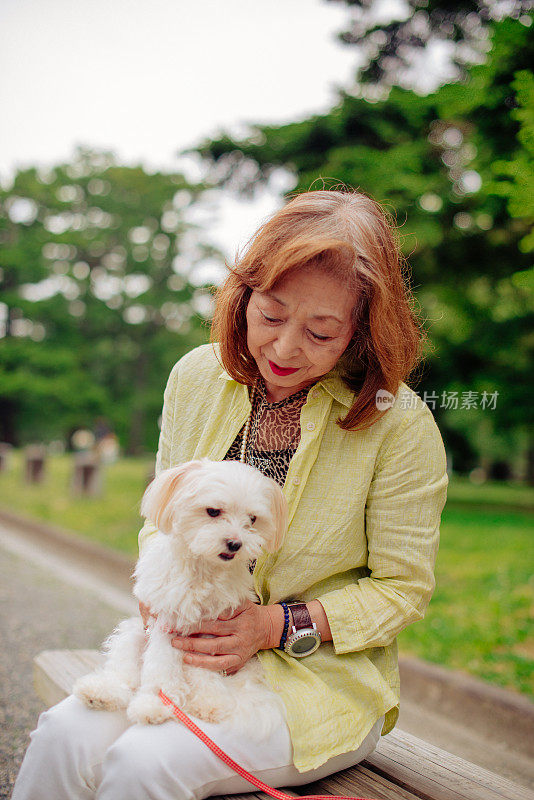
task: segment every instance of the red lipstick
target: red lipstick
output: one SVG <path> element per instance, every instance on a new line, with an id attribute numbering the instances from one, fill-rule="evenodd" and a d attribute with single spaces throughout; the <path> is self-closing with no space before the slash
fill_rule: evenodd
<path id="1" fill-rule="evenodd" d="M 269 365 L 274 374 L 281 376 L 286 376 L 295 373 L 300 368 L 284 368 L 280 367 L 273 362 L 269 360 Z"/>

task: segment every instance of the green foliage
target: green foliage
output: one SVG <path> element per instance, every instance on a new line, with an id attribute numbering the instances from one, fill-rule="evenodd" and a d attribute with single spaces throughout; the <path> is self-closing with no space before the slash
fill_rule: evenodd
<path id="1" fill-rule="evenodd" d="M 143 168 L 118 166 L 109 154 L 79 150 L 70 164 L 58 165 L 47 173 L 31 168 L 17 172 L 11 187 L 0 189 L 0 277 L 1 281 L 0 330 L 0 438 L 16 443 L 67 436 L 74 428 L 91 426 L 97 417 L 105 417 L 130 452 L 155 447 L 163 387 L 172 364 L 188 349 L 206 340 L 202 317 L 196 310 L 199 291 L 189 280 L 189 272 L 212 250 L 194 242 L 194 232 L 182 214 L 200 189 L 189 185 L 180 174 L 147 173 Z"/>
<path id="2" fill-rule="evenodd" d="M 534 75 L 525 69 L 516 73 L 512 86 L 516 93 L 517 108 L 511 112 L 511 117 L 519 123 L 517 138 L 518 146 L 510 161 L 499 160 L 494 163 L 493 168 L 495 175 L 501 178 L 490 185 L 489 190 L 508 199 L 508 209 L 511 216 L 517 218 L 530 218 L 531 224 L 534 223 Z M 534 250 L 534 232 L 533 227 L 520 242 L 520 249 L 526 253 Z M 516 285 L 525 285 L 520 277 Z"/>
<path id="3" fill-rule="evenodd" d="M 439 402 L 434 409 L 456 469 L 469 470 L 489 454 L 483 442 L 493 438 L 491 461 L 497 452 L 511 456 L 515 470 L 525 473 L 529 425 L 533 420 L 532 405 L 525 386 L 534 384 L 531 333 L 534 307 L 529 285 L 532 193 L 524 203 L 531 179 L 532 64 L 534 60 L 534 29 L 509 18 L 494 26 L 487 62 L 470 68 L 467 81 L 443 86 L 427 97 L 393 86 L 387 99 L 372 103 L 344 92 L 331 112 L 283 126 L 256 126 L 249 139 L 238 141 L 226 136 L 198 147 L 207 164 L 216 165 L 216 179 L 251 192 L 259 181 L 267 181 L 280 167 L 294 175 L 296 192 L 344 184 L 368 193 L 395 213 L 403 250 L 410 263 L 413 289 L 432 342 L 424 372 L 416 386 L 419 392 L 499 392 L 495 412 L 447 412 Z M 507 164 L 507 178 L 496 191 L 496 167 Z"/>
<path id="4" fill-rule="evenodd" d="M 505 17 L 519 19 L 533 9 L 530 0 L 512 0 L 504 5 L 496 0 L 407 0 L 385 21 L 377 12 L 373 0 L 329 0 L 348 6 L 352 12 L 348 28 L 339 35 L 341 41 L 350 45 L 357 45 L 362 64 L 358 71 L 357 79 L 362 96 L 377 97 L 376 90 L 393 85 L 401 85 L 411 89 L 427 82 L 421 74 L 420 56 L 438 43 L 448 48 L 449 70 L 458 78 L 465 75 L 466 66 L 476 62 L 483 56 L 491 21 Z"/>

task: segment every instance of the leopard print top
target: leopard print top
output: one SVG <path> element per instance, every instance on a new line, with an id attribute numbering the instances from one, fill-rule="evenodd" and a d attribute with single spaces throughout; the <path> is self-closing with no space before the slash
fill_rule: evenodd
<path id="1" fill-rule="evenodd" d="M 309 386 L 285 399 L 277 402 L 268 402 L 263 381 L 259 379 L 252 408 L 251 422 L 246 451 L 246 462 L 257 468 L 265 475 L 272 478 L 280 485 L 284 485 L 290 462 L 300 442 L 300 412 L 306 400 Z M 227 453 L 224 460 L 239 460 L 244 429 L 244 425 Z"/>

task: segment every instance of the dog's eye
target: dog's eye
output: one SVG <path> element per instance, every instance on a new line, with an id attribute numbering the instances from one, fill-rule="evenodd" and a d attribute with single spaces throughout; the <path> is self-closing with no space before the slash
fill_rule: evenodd
<path id="1" fill-rule="evenodd" d="M 211 517 L 218 517 L 221 513 L 221 509 L 211 508 L 207 508 L 206 510 L 208 515 Z"/>
<path id="2" fill-rule="evenodd" d="M 254 525 L 254 524 L 256 520 L 256 516 L 254 515 L 250 515 L 251 524 Z"/>

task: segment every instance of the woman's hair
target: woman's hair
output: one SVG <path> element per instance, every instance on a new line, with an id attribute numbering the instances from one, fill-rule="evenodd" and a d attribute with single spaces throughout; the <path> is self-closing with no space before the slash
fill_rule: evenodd
<path id="1" fill-rule="evenodd" d="M 381 414 L 376 407 L 376 392 L 383 388 L 395 395 L 401 381 L 406 380 L 420 358 L 424 333 L 415 316 L 412 297 L 404 276 L 404 263 L 396 236 L 394 224 L 384 210 L 373 200 L 358 191 L 310 191 L 296 195 L 259 229 L 216 294 L 216 304 L 212 327 L 212 341 L 219 341 L 222 365 L 237 382 L 251 385 L 258 376 L 257 366 L 247 347 L 246 307 L 253 290 L 265 291 L 271 289 L 286 273 L 304 267 L 316 267 L 342 280 L 358 296 L 353 310 L 354 334 L 338 365 L 342 379 L 356 395 L 354 403 L 345 418 L 336 420 L 342 429 L 353 430 L 369 427 Z"/>

